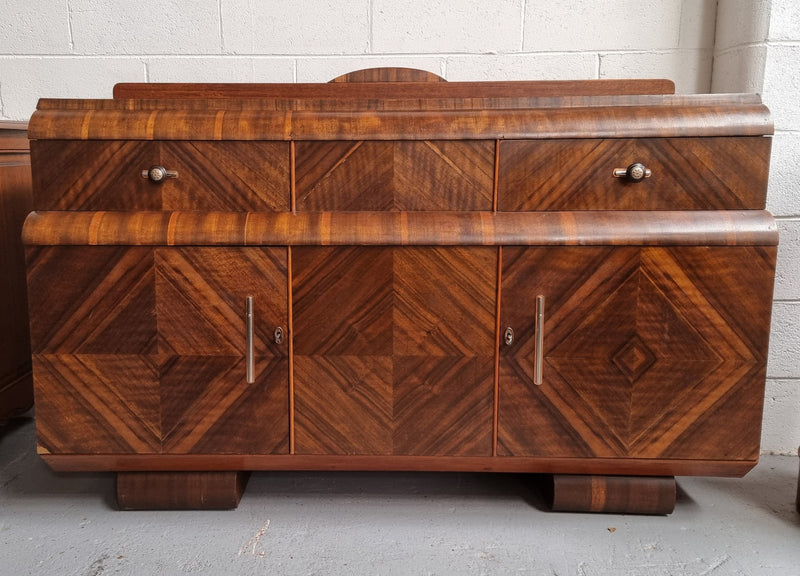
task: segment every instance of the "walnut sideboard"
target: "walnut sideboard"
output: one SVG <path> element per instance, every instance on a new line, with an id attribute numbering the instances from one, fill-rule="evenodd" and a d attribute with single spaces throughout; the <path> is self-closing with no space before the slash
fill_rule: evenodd
<path id="1" fill-rule="evenodd" d="M 675 475 L 742 476 L 758 461 L 777 235 L 776 223 L 764 207 L 773 124 L 757 95 L 674 95 L 668 81 L 499 82 L 450 83 L 420 72 L 392 69 L 354 73 L 329 84 L 119 84 L 110 100 L 41 100 L 30 122 L 34 209 L 24 225 L 39 454 L 57 471 L 115 471 L 121 508 L 236 507 L 249 470 L 391 470 L 552 473 L 554 509 L 668 514 L 675 506 Z"/>

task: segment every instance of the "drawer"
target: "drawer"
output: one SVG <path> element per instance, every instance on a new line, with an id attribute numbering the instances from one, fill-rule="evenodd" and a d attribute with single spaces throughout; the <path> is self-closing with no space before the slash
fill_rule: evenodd
<path id="1" fill-rule="evenodd" d="M 296 187 L 298 211 L 324 211 L 333 210 L 354 211 L 491 210 L 493 199 L 495 141 L 341 141 L 297 142 L 296 147 Z"/>
<path id="2" fill-rule="evenodd" d="M 601 139 L 571 139 L 503 141 L 500 146 L 498 174 L 498 209 L 502 211 L 567 210 L 683 210 L 764 209 L 765 205 L 771 137 L 752 137 Z M 623 169 L 638 161 L 651 171 L 651 176 L 636 182 L 613 176 L 614 169 Z"/>
<path id="3" fill-rule="evenodd" d="M 289 209 L 290 188 L 289 179 L 289 144 L 284 142 L 194 141 L 32 141 L 31 148 L 34 182 L 34 210 L 198 210 L 251 211 L 283 211 Z M 177 177 L 154 182 L 142 173 L 153 166 L 160 166 L 177 173 Z"/>

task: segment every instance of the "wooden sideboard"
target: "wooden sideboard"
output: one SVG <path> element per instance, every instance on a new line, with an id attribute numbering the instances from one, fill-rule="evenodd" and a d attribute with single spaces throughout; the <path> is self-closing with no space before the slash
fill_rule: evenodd
<path id="1" fill-rule="evenodd" d="M 744 475 L 758 460 L 777 233 L 773 216 L 764 211 L 772 128 L 768 111 L 756 95 L 673 95 L 667 81 L 446 83 L 424 72 L 381 70 L 355 73 L 328 84 L 256 85 L 117 85 L 112 100 L 41 100 L 30 125 L 35 210 L 25 223 L 39 454 L 57 471 L 117 471 L 120 507 L 235 507 L 244 485 L 242 472 L 253 470 L 417 470 L 552 473 L 555 509 L 667 513 L 675 506 L 675 475 Z"/>
<path id="2" fill-rule="evenodd" d="M 21 237 L 23 223 L 32 206 L 31 191 L 31 172 L 26 122 L 0 122 L 0 274 L 2 278 L 0 285 L 0 422 L 25 412 L 33 406 L 33 387 L 31 373 L 31 358 L 27 308 L 24 252 Z"/>

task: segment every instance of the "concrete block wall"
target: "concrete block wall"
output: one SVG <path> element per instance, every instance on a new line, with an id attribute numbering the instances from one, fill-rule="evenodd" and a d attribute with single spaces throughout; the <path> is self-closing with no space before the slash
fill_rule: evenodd
<path id="1" fill-rule="evenodd" d="M 793 0 L 719 0 L 712 81 L 713 92 L 759 92 L 772 113 L 775 126 L 767 207 L 777 217 L 780 235 L 768 370 L 768 378 L 762 444 L 764 450 L 779 453 L 795 453 L 800 442 L 800 190 L 800 110 L 797 105 L 797 95 L 800 91 L 800 4 Z"/>
<path id="2" fill-rule="evenodd" d="M 679 92 L 707 92 L 710 85 L 717 0 L 620 0 L 613 2 L 574 0 L 442 0 L 309 0 L 304 2 L 232 0 L 142 0 L 138 2 L 104 2 L 100 0 L 5 0 L 0 23 L 0 119 L 26 120 L 40 97 L 109 97 L 114 83 L 133 81 L 322 82 L 355 69 L 378 66 L 406 66 L 426 69 L 452 80 L 516 79 L 574 79 L 628 77 L 668 77 L 675 81 Z"/>
<path id="3" fill-rule="evenodd" d="M 764 451 L 793 454 L 800 443 L 800 269 L 800 195 L 795 190 L 800 178 L 800 113 L 795 101 L 800 77 L 800 5 L 794 0 L 501 0 L 490 2 L 474 0 L 308 0 L 300 3 L 281 0 L 142 0 L 138 2 L 107 2 L 99 0 L 4 0 L 0 26 L 0 119 L 27 120 L 40 97 L 109 98 L 115 82 L 213 81 L 218 82 L 322 82 L 355 69 L 379 66 L 405 66 L 429 70 L 451 80 L 584 79 L 630 77 L 666 77 L 675 81 L 678 93 L 738 91 L 761 92 L 774 113 L 776 126 L 768 206 L 780 218 L 781 240 L 763 439 Z"/>

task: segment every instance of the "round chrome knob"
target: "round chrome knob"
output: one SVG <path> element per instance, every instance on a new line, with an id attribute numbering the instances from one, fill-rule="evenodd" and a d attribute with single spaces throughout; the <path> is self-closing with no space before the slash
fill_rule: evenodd
<path id="1" fill-rule="evenodd" d="M 613 171 L 613 175 L 618 178 L 624 178 L 633 182 L 637 182 L 650 177 L 652 173 L 650 169 L 646 168 L 642 163 L 637 162 L 630 165 L 626 168 L 618 168 Z"/>
<path id="2" fill-rule="evenodd" d="M 640 163 L 634 163 L 627 168 L 627 175 L 628 179 L 636 181 L 643 180 L 646 176 L 647 171 L 644 165 Z"/>
<path id="3" fill-rule="evenodd" d="M 146 178 L 153 182 L 158 183 L 168 178 L 177 178 L 178 174 L 177 171 L 172 171 L 168 170 L 162 166 L 152 166 L 147 170 L 143 170 L 141 174 L 143 178 Z"/>

